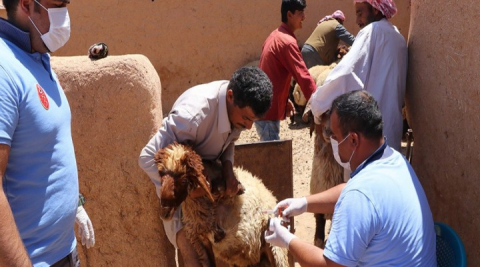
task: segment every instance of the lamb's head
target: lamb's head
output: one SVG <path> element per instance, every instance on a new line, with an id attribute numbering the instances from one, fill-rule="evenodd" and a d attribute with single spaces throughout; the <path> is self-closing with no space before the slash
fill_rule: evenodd
<path id="1" fill-rule="evenodd" d="M 155 154 L 155 159 L 161 180 L 162 185 L 160 193 L 161 210 L 160 215 L 164 220 L 168 220 L 172 218 L 174 213 L 186 198 L 190 192 L 198 187 L 202 188 L 206 192 L 206 196 L 213 201 L 208 182 L 203 173 L 203 167 L 201 157 L 189 146 L 176 143 L 176 142 L 160 150 Z"/>
<path id="2" fill-rule="evenodd" d="M 336 53 L 337 57 L 337 61 L 338 60 L 342 59 L 349 51 L 350 49 L 351 48 L 345 45 L 339 45 L 337 48 Z"/>
<path id="3" fill-rule="evenodd" d="M 314 120 L 313 114 L 311 110 L 310 104 L 310 100 L 307 104 L 305 111 L 302 118 L 305 122 L 309 123 L 310 134 L 310 138 L 312 135 L 314 131 L 316 133 L 317 137 L 321 137 L 320 140 L 325 143 L 330 143 L 330 138 L 331 132 L 329 122 L 330 117 L 328 113 L 329 112 L 324 112 L 320 117 L 320 124 L 316 124 Z"/>

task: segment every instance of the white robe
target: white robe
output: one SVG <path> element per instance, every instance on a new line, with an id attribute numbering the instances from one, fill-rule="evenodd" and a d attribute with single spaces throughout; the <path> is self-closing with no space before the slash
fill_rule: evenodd
<path id="1" fill-rule="evenodd" d="M 384 134 L 387 138 L 388 145 L 400 152 L 403 125 L 402 110 L 406 86 L 406 79 L 408 59 L 407 45 L 403 37 L 396 28 L 386 18 L 376 22 L 370 23 L 359 32 L 349 52 L 332 71 L 327 78 L 323 86 L 318 87 L 311 100 L 311 109 L 315 118 L 315 122 L 319 123 L 321 114 L 330 109 L 333 100 L 338 96 L 346 92 L 363 89 L 371 93 L 378 103 L 383 116 L 384 126 Z"/>

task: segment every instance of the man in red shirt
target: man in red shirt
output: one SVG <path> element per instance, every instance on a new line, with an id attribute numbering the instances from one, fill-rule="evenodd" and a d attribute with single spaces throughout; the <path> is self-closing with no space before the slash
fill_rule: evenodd
<path id="1" fill-rule="evenodd" d="M 256 129 L 262 141 L 276 140 L 280 139 L 279 135 L 280 129 L 280 120 L 285 119 L 287 114 L 291 114 L 294 110 L 293 103 L 288 99 L 289 93 L 289 89 L 292 76 L 300 86 L 303 93 L 308 100 L 316 88 L 316 84 L 310 75 L 305 65 L 294 34 L 295 31 L 302 28 L 302 24 L 305 18 L 304 10 L 306 7 L 306 0 L 282 0 L 281 12 L 282 16 L 282 24 L 270 34 L 264 43 L 260 60 L 259 66 L 267 75 L 271 81 L 273 86 L 273 97 L 271 107 L 262 120 L 255 122 Z"/>

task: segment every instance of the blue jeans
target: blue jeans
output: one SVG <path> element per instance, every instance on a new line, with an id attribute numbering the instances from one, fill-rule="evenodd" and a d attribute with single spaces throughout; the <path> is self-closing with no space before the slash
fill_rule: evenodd
<path id="1" fill-rule="evenodd" d="M 279 135 L 280 127 L 280 121 L 278 120 L 273 121 L 269 120 L 260 120 L 254 122 L 257 133 L 259 136 L 261 141 L 269 141 L 278 140 L 280 139 Z"/>

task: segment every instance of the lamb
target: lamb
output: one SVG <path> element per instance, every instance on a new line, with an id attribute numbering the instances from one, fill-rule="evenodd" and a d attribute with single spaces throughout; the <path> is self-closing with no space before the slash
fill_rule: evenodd
<path id="1" fill-rule="evenodd" d="M 311 75 L 315 82 L 317 87 L 322 85 L 326 78 L 330 72 L 337 64 L 338 63 L 333 63 L 330 65 L 319 65 L 311 67 L 309 70 L 310 75 Z M 295 86 L 292 93 L 294 101 L 295 104 L 301 107 L 305 107 L 307 103 L 307 101 L 305 97 L 298 84 L 295 84 Z"/>
<path id="2" fill-rule="evenodd" d="M 306 122 L 310 122 L 310 134 L 315 133 L 313 162 L 312 163 L 312 172 L 310 182 L 310 193 L 314 194 L 322 192 L 343 182 L 343 168 L 335 161 L 329 138 L 331 134 L 328 127 L 329 123 L 329 118 L 327 114 L 321 115 L 321 124 L 317 126 L 314 122 L 312 113 L 307 102 L 302 119 Z M 330 233 L 332 214 L 315 214 L 316 224 L 315 231 L 314 244 L 323 249 Z M 329 74 L 337 64 L 333 63 L 329 66 L 316 66 L 309 69 L 317 84 L 317 87 L 322 85 Z"/>
<path id="3" fill-rule="evenodd" d="M 337 57 L 337 61 L 329 65 L 320 65 L 314 66 L 309 69 L 309 72 L 316 84 L 317 88 L 323 84 L 326 78 L 330 72 L 338 63 L 348 52 L 351 48 L 344 45 L 339 45 L 336 51 Z M 297 107 L 301 107 L 301 111 L 303 112 L 306 105 L 307 101 L 302 92 L 298 84 L 295 84 L 292 93 L 292 97 Z"/>
<path id="4" fill-rule="evenodd" d="M 230 198 L 223 198 L 224 183 L 221 174 L 221 165 L 215 162 L 207 161 L 202 161 L 199 155 L 195 153 L 190 146 L 174 143 L 158 151 L 155 157 L 162 183 L 161 196 L 161 217 L 165 220 L 171 219 L 176 209 L 181 205 L 183 214 L 182 219 L 187 238 L 193 245 L 198 254 L 203 266 L 215 266 L 215 257 L 233 266 L 288 266 L 287 250 L 277 247 L 273 247 L 266 243 L 263 234 L 268 227 L 268 215 L 261 212 L 265 208 L 274 207 L 277 201 L 270 191 L 266 188 L 260 180 L 247 171 L 238 167 L 234 168 L 236 176 L 246 189 L 243 194 Z M 191 198 L 188 193 L 199 186 L 206 191 L 206 195 L 198 198 Z"/>
<path id="5" fill-rule="evenodd" d="M 322 192 L 343 182 L 343 168 L 338 164 L 334 158 L 332 148 L 330 144 L 330 138 L 331 133 L 328 126 L 329 124 L 329 117 L 326 113 L 321 116 L 321 125 L 315 125 L 314 132 L 315 132 L 314 149 L 314 153 L 312 165 L 312 172 L 310 182 L 310 193 L 314 194 Z M 316 225 L 314 241 L 314 245 L 323 249 L 330 233 L 332 214 L 315 214 Z M 313 118 L 311 118 L 311 124 L 313 124 Z"/>

